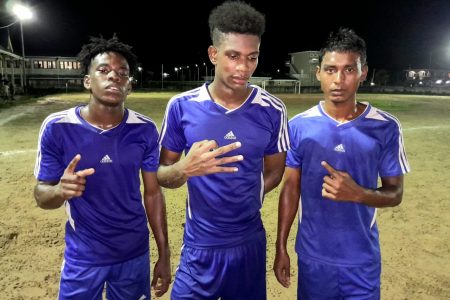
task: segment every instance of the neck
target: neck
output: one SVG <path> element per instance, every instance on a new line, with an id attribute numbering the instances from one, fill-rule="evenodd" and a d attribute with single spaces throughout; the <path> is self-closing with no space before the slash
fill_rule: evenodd
<path id="1" fill-rule="evenodd" d="M 365 105 L 357 102 L 356 101 L 350 102 L 342 102 L 344 103 L 337 102 L 325 101 L 323 107 L 326 113 L 338 122 L 342 123 L 353 120 L 359 116 L 365 110 Z"/>
<path id="2" fill-rule="evenodd" d="M 105 130 L 110 129 L 118 125 L 123 120 L 124 112 L 124 108 L 123 104 L 118 106 L 107 106 L 96 103 L 95 104 L 91 102 L 88 105 L 83 107 L 80 112 L 82 117 L 89 123 L 97 127 Z"/>
<path id="3" fill-rule="evenodd" d="M 244 103 L 250 94 L 252 90 L 249 86 L 239 90 L 230 88 L 226 86 L 220 86 L 214 81 L 207 87 L 212 100 L 216 103 L 228 109 L 233 109 L 238 107 Z"/>

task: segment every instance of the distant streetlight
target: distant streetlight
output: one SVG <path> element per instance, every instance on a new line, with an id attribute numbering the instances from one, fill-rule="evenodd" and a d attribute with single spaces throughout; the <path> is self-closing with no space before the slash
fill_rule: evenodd
<path id="1" fill-rule="evenodd" d="M 197 69 L 197 81 L 200 81 L 199 76 L 199 65 L 197 64 L 195 64 L 195 66 Z"/>
<path id="2" fill-rule="evenodd" d="M 177 81 L 178 79 L 178 68 L 176 67 L 175 66 L 174 70 L 176 73 Z"/>
<path id="3" fill-rule="evenodd" d="M 19 21 L 20 25 L 22 53 L 22 80 L 21 85 L 25 92 L 26 85 L 26 81 L 25 64 L 25 49 L 24 45 L 23 26 L 23 22 L 32 18 L 32 13 L 30 9 L 28 7 L 21 4 L 15 4 L 12 8 L 12 12 L 15 14 Z"/>
<path id="4" fill-rule="evenodd" d="M 140 86 L 142 89 L 143 82 L 142 78 L 142 74 L 143 68 L 139 66 L 138 69 L 138 70 L 140 74 Z"/>
<path id="5" fill-rule="evenodd" d="M 203 65 L 205 66 L 205 81 L 208 76 L 208 70 L 207 65 L 204 61 Z"/>

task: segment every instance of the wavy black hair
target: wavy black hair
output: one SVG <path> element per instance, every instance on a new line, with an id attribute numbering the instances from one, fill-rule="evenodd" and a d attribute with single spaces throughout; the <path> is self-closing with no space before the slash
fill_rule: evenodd
<path id="1" fill-rule="evenodd" d="M 84 72 L 84 74 L 88 74 L 90 65 L 92 61 L 98 54 L 108 52 L 115 52 L 120 54 L 126 59 L 130 69 L 130 74 L 132 75 L 135 73 L 137 65 L 137 56 L 131 51 L 132 47 L 119 41 L 115 33 L 112 38 L 108 39 L 103 38 L 102 36 L 98 37 L 90 37 L 90 42 L 82 46 L 81 50 L 78 55 L 78 60 L 81 64 Z"/>
<path id="2" fill-rule="evenodd" d="M 217 45 L 220 43 L 224 33 L 235 33 L 257 35 L 260 39 L 265 30 L 265 16 L 250 5 L 240 1 L 226 1 L 212 10 L 209 16 L 209 22 L 210 34 L 213 45 Z"/>
<path id="3" fill-rule="evenodd" d="M 324 45 L 320 51 L 319 58 L 319 65 L 321 65 L 322 59 L 326 52 L 352 52 L 360 54 L 360 59 L 362 66 L 367 64 L 366 44 L 364 40 L 359 36 L 351 29 L 342 27 L 336 32 L 331 32 L 329 36 Z"/>

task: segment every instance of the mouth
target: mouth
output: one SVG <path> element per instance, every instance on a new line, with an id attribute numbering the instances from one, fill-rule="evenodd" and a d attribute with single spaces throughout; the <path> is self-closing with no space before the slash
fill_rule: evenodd
<path id="1" fill-rule="evenodd" d="M 233 76 L 232 79 L 235 84 L 244 85 L 246 85 L 248 83 L 249 77 L 243 77 L 237 76 Z"/>
<path id="2" fill-rule="evenodd" d="M 121 93 L 121 89 L 118 89 L 120 88 L 114 85 L 109 85 L 111 86 L 107 86 L 105 89 L 106 91 L 116 93 Z"/>
<path id="3" fill-rule="evenodd" d="M 333 90 L 329 93 L 333 96 L 340 96 L 344 95 L 345 91 L 341 89 L 335 89 L 337 90 Z"/>

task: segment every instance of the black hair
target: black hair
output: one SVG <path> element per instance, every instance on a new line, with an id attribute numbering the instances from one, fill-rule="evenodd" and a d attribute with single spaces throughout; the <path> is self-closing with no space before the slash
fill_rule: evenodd
<path id="1" fill-rule="evenodd" d="M 212 10 L 209 16 L 209 26 L 211 39 L 214 45 L 218 45 L 219 44 L 224 33 L 232 33 L 249 34 L 258 36 L 260 40 L 265 30 L 265 16 L 250 5 L 240 1 L 226 1 Z"/>
<path id="2" fill-rule="evenodd" d="M 352 52 L 360 54 L 360 60 L 363 67 L 367 62 L 366 45 L 365 41 L 359 36 L 351 29 L 340 27 L 337 33 L 331 32 L 327 40 L 324 45 L 320 51 L 319 58 L 319 65 L 321 65 L 323 57 L 326 52 L 334 52 L 332 51 L 341 52 Z"/>
<path id="3" fill-rule="evenodd" d="M 131 76 L 135 73 L 137 65 L 137 58 L 135 54 L 131 51 L 132 47 L 119 41 L 115 33 L 112 38 L 108 39 L 103 38 L 102 36 L 98 37 L 90 37 L 90 42 L 82 46 L 81 50 L 78 55 L 78 60 L 81 64 L 84 72 L 84 74 L 88 74 L 90 65 L 93 59 L 99 54 L 109 52 L 115 52 L 120 54 L 126 59 L 129 66 Z"/>

